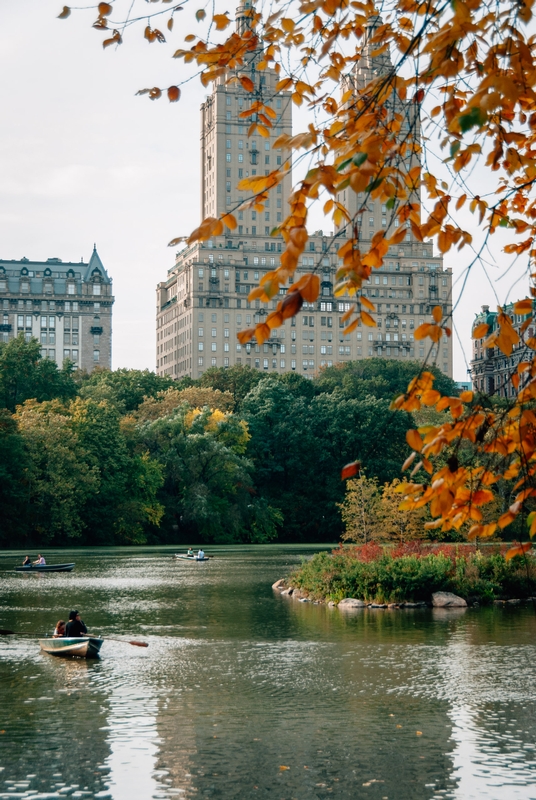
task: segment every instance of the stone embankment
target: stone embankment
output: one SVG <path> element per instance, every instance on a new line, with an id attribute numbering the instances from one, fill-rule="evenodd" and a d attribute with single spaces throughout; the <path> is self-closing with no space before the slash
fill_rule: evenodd
<path id="1" fill-rule="evenodd" d="M 312 602 L 316 604 L 326 604 L 330 607 L 336 607 L 343 611 L 361 608 L 385 609 L 430 607 L 437 608 L 463 608 L 469 606 L 465 599 L 450 592 L 436 592 L 431 595 L 430 601 L 390 603 L 386 604 L 380 603 L 374 603 L 355 598 L 348 597 L 341 600 L 337 603 L 333 601 L 328 601 L 324 598 L 312 598 L 305 591 L 287 584 L 286 579 L 281 579 L 272 584 L 272 589 L 280 594 L 302 602 Z M 517 604 L 523 602 L 518 599 L 506 599 L 502 600 L 494 600 L 495 604 Z M 528 598 L 529 601 L 535 598 Z"/>

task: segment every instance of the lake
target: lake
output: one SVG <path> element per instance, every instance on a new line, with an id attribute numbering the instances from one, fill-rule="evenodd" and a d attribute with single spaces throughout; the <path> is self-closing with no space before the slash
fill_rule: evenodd
<path id="1" fill-rule="evenodd" d="M 272 546 L 208 548 L 215 558 L 205 564 L 174 561 L 169 547 L 47 551 L 47 563 L 77 561 L 74 573 L 22 574 L 11 571 L 23 553 L 0 553 L 0 627 L 25 632 L 51 633 L 57 620 L 76 607 L 92 633 L 148 641 L 148 649 L 105 640 L 99 661 L 60 659 L 41 653 L 35 637 L 0 637 L 0 798 L 31 797 L 143 798 L 271 798 L 278 800 L 329 798 L 385 800 L 427 800 L 443 798 L 536 799 L 536 612 L 531 606 L 458 609 L 359 610 L 348 612 L 278 596 L 270 586 L 319 547 Z"/>

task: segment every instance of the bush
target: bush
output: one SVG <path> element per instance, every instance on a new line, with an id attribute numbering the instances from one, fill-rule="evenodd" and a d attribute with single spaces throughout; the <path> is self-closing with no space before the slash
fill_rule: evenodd
<path id="1" fill-rule="evenodd" d="M 507 596 L 521 598 L 530 596 L 534 590 L 533 576 L 528 576 L 524 559 L 516 558 L 507 562 L 501 552 L 484 553 L 471 546 L 445 545 L 437 549 L 417 543 L 409 543 L 395 548 L 382 548 L 375 544 L 345 549 L 341 547 L 331 553 L 320 553 L 302 564 L 289 578 L 291 585 L 300 588 L 314 598 L 339 601 L 345 597 L 352 597 L 370 602 L 413 602 L 430 600 L 432 593 L 439 591 L 450 591 L 464 598 L 478 598 L 482 603 L 491 602 L 497 597 Z"/>

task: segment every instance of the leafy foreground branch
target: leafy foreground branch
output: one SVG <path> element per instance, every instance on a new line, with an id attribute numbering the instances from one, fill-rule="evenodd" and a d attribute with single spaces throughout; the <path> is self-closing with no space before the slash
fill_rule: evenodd
<path id="1" fill-rule="evenodd" d="M 517 557 L 507 560 L 499 548 L 489 548 L 486 553 L 466 545 L 444 545 L 435 549 L 414 544 L 391 549 L 372 544 L 316 554 L 289 577 L 287 582 L 313 599 L 338 602 L 348 597 L 375 603 L 395 603 L 429 601 L 434 592 L 445 591 L 452 592 L 471 602 L 488 604 L 497 599 L 528 598 L 535 590 L 534 565 L 523 558 Z"/>

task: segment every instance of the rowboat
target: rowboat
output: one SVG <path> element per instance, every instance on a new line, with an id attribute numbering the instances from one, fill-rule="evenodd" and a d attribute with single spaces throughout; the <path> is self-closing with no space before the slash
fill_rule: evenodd
<path id="1" fill-rule="evenodd" d="M 73 570 L 75 566 L 75 563 L 67 563 L 65 564 L 43 565 L 32 565 L 18 566 L 14 567 L 15 571 L 30 572 L 69 572 Z"/>
<path id="2" fill-rule="evenodd" d="M 104 639 L 93 637 L 63 637 L 61 638 L 51 638 L 39 639 L 39 643 L 42 651 L 55 656 L 89 658 L 97 658 Z"/>
<path id="3" fill-rule="evenodd" d="M 191 556 L 180 554 L 174 554 L 174 558 L 183 560 L 192 561 L 196 561 L 200 562 L 204 561 L 208 561 L 210 558 L 209 556 L 205 556 L 201 558 L 197 556 Z"/>

